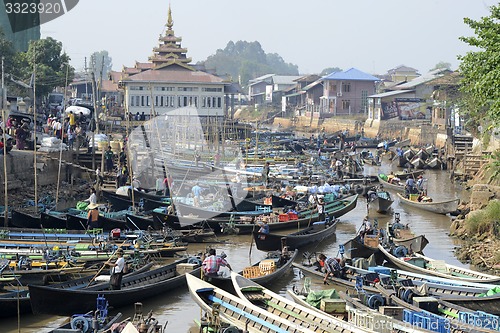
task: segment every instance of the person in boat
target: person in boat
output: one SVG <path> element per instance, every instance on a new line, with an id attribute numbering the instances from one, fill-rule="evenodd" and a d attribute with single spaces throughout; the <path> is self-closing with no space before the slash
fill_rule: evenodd
<path id="1" fill-rule="evenodd" d="M 258 232 L 262 234 L 269 234 L 269 232 L 270 232 L 268 223 L 267 219 L 264 219 L 264 220 L 258 223 L 258 224 L 260 227 L 260 228 Z"/>
<path id="2" fill-rule="evenodd" d="M 118 248 L 116 252 L 117 260 L 113 263 L 110 262 L 106 264 L 111 267 L 110 290 L 119 290 L 121 289 L 121 285 L 122 279 L 124 272 L 123 272 L 125 265 L 125 261 L 123 257 L 124 252 L 122 248 Z"/>
<path id="3" fill-rule="evenodd" d="M 99 219 L 99 215 L 98 206 L 96 203 L 92 203 L 87 206 L 88 211 L 87 216 L 87 227 L 91 229 L 95 229 L 99 227 L 98 221 Z"/>
<path id="4" fill-rule="evenodd" d="M 363 243 L 364 240 L 364 236 L 373 232 L 373 227 L 367 216 L 366 216 L 363 221 L 362 225 L 359 232 L 360 238 Z"/>
<path id="5" fill-rule="evenodd" d="M 198 167 L 200 160 L 201 162 L 201 157 L 198 151 L 195 151 L 194 156 L 195 163 L 196 167 Z"/>
<path id="6" fill-rule="evenodd" d="M 334 258 L 325 256 L 324 254 L 320 254 L 318 258 L 320 264 L 323 268 L 325 275 L 323 280 L 326 285 L 328 277 L 333 276 L 331 277 L 341 278 L 343 275 L 343 271 L 342 260 L 338 258 Z M 345 262 L 344 265 L 345 267 Z"/>
<path id="7" fill-rule="evenodd" d="M 200 205 L 200 201 L 202 189 L 197 182 L 196 185 L 192 187 L 192 192 L 194 201 L 194 205 L 195 207 L 199 207 Z"/>
<path id="8" fill-rule="evenodd" d="M 262 170 L 262 180 L 265 186 L 267 187 L 268 183 L 270 168 L 270 163 L 268 162 L 267 161 Z"/>
<path id="9" fill-rule="evenodd" d="M 319 221 L 324 221 L 325 219 L 325 204 L 323 196 L 320 196 L 316 197 L 316 202 L 317 206 L 318 216 Z"/>
<path id="10" fill-rule="evenodd" d="M 391 172 L 388 176 L 388 183 L 394 184 L 398 184 L 399 183 L 401 179 L 395 175 L 393 171 L 391 171 Z"/>
<path id="11" fill-rule="evenodd" d="M 413 175 L 410 175 L 406 181 L 405 186 L 405 191 L 407 196 L 409 196 L 409 194 L 414 194 L 415 192 L 415 181 L 413 177 Z"/>
<path id="12" fill-rule="evenodd" d="M 417 190 L 420 192 L 423 192 L 424 190 L 424 179 L 422 175 L 419 175 L 416 183 Z"/>
<path id="13" fill-rule="evenodd" d="M 97 202 L 97 200 L 96 191 L 94 187 L 91 187 L 90 190 L 90 194 L 89 198 L 88 198 L 82 201 L 87 202 L 89 202 L 89 204 L 96 204 Z"/>
<path id="14" fill-rule="evenodd" d="M 216 255 L 216 249 L 209 249 L 209 257 L 205 258 L 202 264 L 203 272 L 205 277 L 217 277 L 220 267 L 228 267 L 231 271 L 232 269 L 230 265 L 225 258 L 227 257 L 225 253 L 223 253 L 219 256 Z"/>

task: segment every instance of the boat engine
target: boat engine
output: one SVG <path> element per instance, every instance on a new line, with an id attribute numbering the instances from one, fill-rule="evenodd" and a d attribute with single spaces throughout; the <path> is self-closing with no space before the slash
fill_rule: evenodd
<path id="1" fill-rule="evenodd" d="M 404 246 L 401 245 L 393 249 L 392 254 L 393 252 L 393 255 L 399 258 L 401 257 L 405 257 L 408 253 L 408 249 Z"/>
<path id="2" fill-rule="evenodd" d="M 381 306 L 385 306 L 385 300 L 382 295 L 378 294 L 370 294 L 366 293 L 360 295 L 361 300 L 364 304 L 372 309 L 378 309 L 380 305 Z"/>
<path id="3" fill-rule="evenodd" d="M 90 333 L 90 329 L 92 328 L 92 316 L 88 315 L 74 315 L 71 321 L 71 329 L 75 330 L 79 330 L 83 333 Z"/>

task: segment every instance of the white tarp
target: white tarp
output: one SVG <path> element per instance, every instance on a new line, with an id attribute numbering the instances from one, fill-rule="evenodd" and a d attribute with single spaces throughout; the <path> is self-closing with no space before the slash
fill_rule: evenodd
<path id="1" fill-rule="evenodd" d="M 71 110 L 76 115 L 80 115 L 81 111 L 82 112 L 84 116 L 89 116 L 91 113 L 90 109 L 84 107 L 76 106 L 69 106 L 65 111 L 66 114 L 70 113 Z"/>

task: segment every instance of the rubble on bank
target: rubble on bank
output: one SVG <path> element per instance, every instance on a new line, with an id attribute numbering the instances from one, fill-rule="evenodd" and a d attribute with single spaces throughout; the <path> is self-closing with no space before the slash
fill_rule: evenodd
<path id="1" fill-rule="evenodd" d="M 468 262 L 477 267 L 487 270 L 493 270 L 500 273 L 500 187 L 491 185 L 481 184 L 476 184 L 471 188 L 470 201 L 459 207 L 463 213 L 454 220 L 450 228 L 450 235 L 466 241 L 462 246 L 456 250 L 457 258 L 462 261 Z"/>

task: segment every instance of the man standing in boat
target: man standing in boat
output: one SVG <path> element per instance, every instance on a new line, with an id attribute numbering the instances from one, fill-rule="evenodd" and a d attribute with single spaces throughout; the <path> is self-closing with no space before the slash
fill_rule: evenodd
<path id="1" fill-rule="evenodd" d="M 111 267 L 110 290 L 119 290 L 121 289 L 121 285 L 125 263 L 123 256 L 124 252 L 122 248 L 118 248 L 116 252 L 117 260 L 113 263 L 110 262 L 106 264 Z"/>
<path id="2" fill-rule="evenodd" d="M 200 201 L 202 189 L 197 182 L 196 185 L 192 187 L 192 191 L 194 202 L 195 203 L 193 203 L 195 207 L 199 207 L 200 205 Z"/>
<path id="3" fill-rule="evenodd" d="M 262 180 L 265 186 L 267 187 L 268 183 L 269 174 L 270 170 L 270 163 L 268 162 L 267 161 L 262 170 Z"/>

